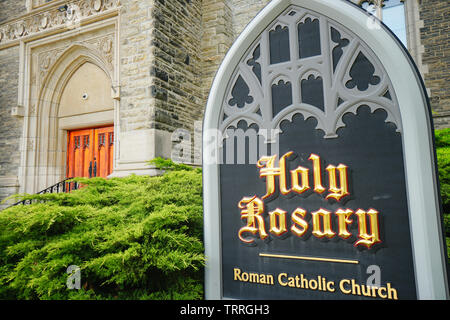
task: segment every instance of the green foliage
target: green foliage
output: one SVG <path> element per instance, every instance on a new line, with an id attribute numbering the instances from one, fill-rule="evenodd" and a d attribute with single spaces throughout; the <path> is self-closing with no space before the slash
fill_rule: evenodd
<path id="1" fill-rule="evenodd" d="M 450 128 L 445 128 L 447 129 L 436 130 L 435 133 L 435 142 L 436 148 L 443 148 L 450 147 Z"/>
<path id="2" fill-rule="evenodd" d="M 0 299 L 203 299 L 203 282 L 204 252 L 202 240 L 203 227 L 201 174 L 199 170 L 183 170 L 178 166 L 176 171 L 170 171 L 159 177 L 135 176 L 108 179 L 96 178 L 88 179 L 76 178 L 83 185 L 82 189 L 66 194 L 50 194 L 26 196 L 25 198 L 38 200 L 34 204 L 12 207 L 0 212 Z M 70 264 L 81 267 L 81 290 L 67 290 L 66 282 L 69 275 L 65 272 Z"/>
<path id="3" fill-rule="evenodd" d="M 444 148 L 436 148 L 437 155 L 439 174 L 440 189 L 442 201 L 443 209 L 445 213 L 450 214 L 450 147 L 446 147 Z"/>
<path id="4" fill-rule="evenodd" d="M 437 158 L 439 174 L 440 190 L 443 209 L 444 221 L 444 226 L 447 239 L 447 249 L 450 260 L 450 128 L 447 129 L 437 130 L 435 132 L 435 139 Z"/>
<path id="5" fill-rule="evenodd" d="M 180 171 L 181 170 L 185 171 L 185 170 L 189 171 L 193 169 L 193 168 L 185 164 L 173 162 L 171 159 L 167 159 L 159 157 L 157 157 L 147 162 L 151 165 L 154 165 L 157 169 L 164 170 Z"/>

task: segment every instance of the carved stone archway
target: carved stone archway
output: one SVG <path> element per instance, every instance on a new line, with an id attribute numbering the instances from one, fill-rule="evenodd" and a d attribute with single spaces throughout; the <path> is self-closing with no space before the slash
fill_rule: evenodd
<path id="1" fill-rule="evenodd" d="M 71 128 L 100 125 L 112 123 L 116 123 L 114 113 L 115 106 L 111 105 L 111 111 L 94 113 L 87 116 L 81 115 L 73 118 L 69 121 L 62 122 L 58 115 L 61 97 L 68 82 L 78 69 L 87 63 L 91 63 L 103 71 L 110 80 L 111 86 L 114 82 L 114 72 L 111 60 L 112 42 L 108 41 L 108 37 L 94 43 L 74 42 L 66 48 L 40 54 L 38 58 L 40 74 L 31 74 L 31 82 L 40 87 L 36 89 L 37 94 L 36 99 L 30 101 L 24 123 L 24 135 L 22 153 L 22 163 L 19 174 L 19 179 L 21 187 L 21 192 L 32 193 L 39 191 L 64 179 L 66 170 L 67 130 Z M 35 77 L 40 77 L 40 81 L 36 84 Z"/>

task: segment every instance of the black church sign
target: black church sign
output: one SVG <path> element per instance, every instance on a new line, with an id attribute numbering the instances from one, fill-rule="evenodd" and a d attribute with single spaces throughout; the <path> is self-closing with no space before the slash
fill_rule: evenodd
<path id="1" fill-rule="evenodd" d="M 433 134 L 427 99 L 418 72 L 397 39 L 382 26 L 377 30 L 370 29 L 369 16 L 349 2 L 332 0 L 272 1 L 247 27 L 230 50 L 216 76 L 205 113 L 203 162 L 204 168 L 205 243 L 207 260 L 206 277 L 206 297 L 212 299 L 442 299 L 448 297 L 445 250 L 432 140 Z"/>

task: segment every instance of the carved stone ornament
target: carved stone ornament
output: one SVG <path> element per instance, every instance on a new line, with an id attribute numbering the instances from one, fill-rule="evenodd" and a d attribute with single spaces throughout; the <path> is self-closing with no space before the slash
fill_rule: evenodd
<path id="1" fill-rule="evenodd" d="M 41 68 L 44 70 L 47 70 L 50 65 L 51 61 L 51 55 L 49 54 L 45 54 L 42 58 Z"/>
<path id="2" fill-rule="evenodd" d="M 23 23 L 19 23 L 16 27 L 15 31 L 16 37 L 19 37 L 23 35 L 25 31 L 25 27 Z"/>
<path id="3" fill-rule="evenodd" d="M 394 123 L 398 132 L 402 130 L 399 111 L 392 85 L 382 66 L 370 49 L 348 29 L 318 13 L 299 8 L 294 8 L 282 15 L 265 30 L 243 58 L 234 72 L 223 101 L 223 119 L 220 127 L 223 132 L 231 126 L 236 127 L 239 121 L 244 120 L 248 126 L 255 124 L 261 129 L 280 129 L 281 122 L 285 120 L 291 121 L 295 114 L 302 114 L 305 119 L 312 117 L 317 120 L 316 128 L 325 131 L 325 138 L 337 138 L 337 130 L 345 125 L 342 119 L 345 114 L 351 112 L 355 114 L 359 106 L 369 106 L 371 111 L 382 109 L 388 113 L 386 121 Z"/>
<path id="4" fill-rule="evenodd" d="M 101 8 L 102 4 L 102 0 L 95 0 L 93 3 L 93 7 L 95 11 L 99 11 Z"/>
<path id="5" fill-rule="evenodd" d="M 101 42 L 101 51 L 105 54 L 107 54 L 111 52 L 112 48 L 112 40 L 109 38 L 104 38 Z"/>
<path id="6" fill-rule="evenodd" d="M 69 9 L 65 12 L 60 12 L 57 6 L 48 9 L 48 10 L 32 15 L 27 15 L 22 18 L 16 19 L 0 25 L 0 46 L 13 41 L 17 41 L 26 36 L 32 36 L 36 34 L 54 29 L 74 28 L 80 26 L 82 21 L 87 18 L 100 14 L 106 11 L 116 9 L 120 5 L 120 1 L 116 0 L 79 0 L 70 3 Z"/>
<path id="7" fill-rule="evenodd" d="M 42 30 L 46 28 L 48 24 L 48 20 L 49 20 L 47 16 L 43 16 L 40 21 L 41 21 L 40 26 L 41 30 Z"/>
<path id="8" fill-rule="evenodd" d="M 38 73 L 38 82 L 35 76 L 33 84 L 36 82 L 37 88 L 40 88 L 48 72 L 66 50 L 68 49 L 69 45 L 66 45 L 52 49 L 52 50 L 39 53 L 37 57 Z M 107 64 L 107 65 L 112 71 L 112 61 L 114 53 L 113 44 L 114 34 L 110 33 L 112 34 L 107 34 L 100 37 L 89 39 L 82 43 L 84 45 L 90 49 L 94 52 L 96 52 L 98 56 L 102 57 Z"/>

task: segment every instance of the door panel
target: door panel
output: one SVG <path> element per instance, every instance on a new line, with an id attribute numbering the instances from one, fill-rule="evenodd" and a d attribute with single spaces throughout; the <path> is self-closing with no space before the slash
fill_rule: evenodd
<path id="1" fill-rule="evenodd" d="M 92 177 L 97 176 L 106 178 L 112 172 L 113 166 L 114 128 L 113 126 L 110 127 L 97 128 L 69 131 L 68 134 L 67 169 L 66 174 L 68 178 L 75 177 Z"/>
<path id="2" fill-rule="evenodd" d="M 93 152 L 92 139 L 92 132 L 91 132 L 87 135 L 83 135 L 82 139 L 83 143 L 83 157 L 82 155 L 83 167 L 81 173 L 83 177 L 89 177 L 89 172 L 90 160 L 92 157 Z"/>
<path id="3" fill-rule="evenodd" d="M 104 177 L 106 178 L 112 171 L 112 167 L 113 133 L 113 127 L 106 127 L 104 128 L 100 128 L 95 130 L 95 156 L 94 160 L 97 164 L 97 176 Z"/>
<path id="4" fill-rule="evenodd" d="M 83 130 L 71 131 L 68 133 L 67 172 L 67 177 L 89 177 L 89 165 L 90 159 L 92 155 L 93 148 L 91 144 L 93 131 L 92 129 L 85 129 Z"/>

